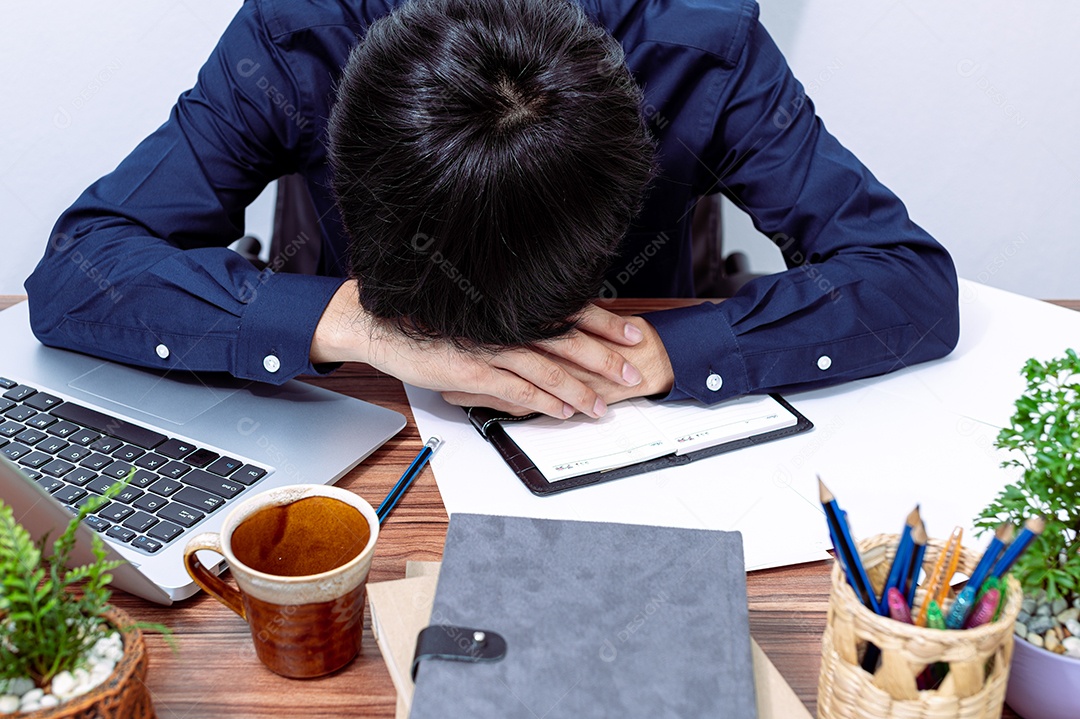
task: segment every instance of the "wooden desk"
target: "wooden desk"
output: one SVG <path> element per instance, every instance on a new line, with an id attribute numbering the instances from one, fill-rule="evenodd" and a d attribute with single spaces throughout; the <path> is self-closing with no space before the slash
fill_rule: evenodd
<path id="1" fill-rule="evenodd" d="M 276 716 L 336 718 L 346 716 L 389 719 L 394 716 L 395 692 L 370 630 L 370 617 L 366 617 L 363 651 L 356 661 L 334 676 L 304 681 L 282 679 L 265 669 L 256 658 L 247 626 L 230 611 L 203 593 L 174 608 L 162 608 L 118 592 L 113 602 L 139 620 L 163 623 L 174 630 L 180 648 L 174 654 L 159 636 L 146 636 L 151 660 L 148 681 L 159 719 L 193 719 L 217 717 L 256 718 Z M 821 643 L 827 605 L 829 561 L 755 572 L 748 575 L 751 632 L 804 703 L 814 712 Z M 377 505 L 422 446 L 401 382 L 366 366 L 351 365 L 326 378 L 310 379 L 312 383 L 394 409 L 408 417 L 406 428 L 338 483 Z M 431 470 L 426 468 L 382 528 L 369 580 L 380 581 L 404 577 L 406 560 L 440 560 L 448 519 Z M 616 304 L 617 311 L 640 312 L 674 306 L 676 301 L 620 300 Z M 16 296 L 0 296 L 0 310 L 24 298 Z M 1080 311 L 1080 301 L 1056 301 L 1060 305 Z M 1004 717 L 1016 717 L 1007 709 Z"/>

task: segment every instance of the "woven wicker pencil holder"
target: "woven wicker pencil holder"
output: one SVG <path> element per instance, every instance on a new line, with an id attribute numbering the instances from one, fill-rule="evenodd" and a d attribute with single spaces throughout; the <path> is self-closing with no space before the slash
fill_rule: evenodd
<path id="1" fill-rule="evenodd" d="M 1001 716 L 1013 646 L 1013 627 L 1022 602 L 1022 591 L 1014 578 L 1008 581 L 1005 602 L 999 620 L 973 629 L 953 631 L 917 627 L 877 615 L 860 603 L 838 563 L 833 567 L 826 627 L 822 642 L 822 660 L 818 691 L 818 719 L 997 719 Z M 900 539 L 897 535 L 880 535 L 858 542 L 859 550 L 875 591 L 879 594 Z M 936 689 L 919 691 L 916 679 L 929 664 L 947 662 L 950 670 Z M 881 649 L 881 661 L 874 675 L 863 670 L 859 664 L 869 642 Z M 945 545 L 932 539 L 927 546 L 923 565 L 930 570 Z M 958 570 L 970 576 L 979 558 L 966 550 L 961 553 Z M 925 591 L 921 586 L 916 593 L 915 608 L 921 608 Z M 947 617 L 953 598 L 951 594 L 942 608 Z"/>

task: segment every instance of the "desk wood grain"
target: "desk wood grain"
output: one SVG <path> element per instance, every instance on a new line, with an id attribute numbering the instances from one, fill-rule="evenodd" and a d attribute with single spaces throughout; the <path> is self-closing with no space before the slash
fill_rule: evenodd
<path id="1" fill-rule="evenodd" d="M 331 677 L 302 681 L 282 679 L 265 669 L 256 659 L 247 626 L 223 606 L 201 594 L 177 607 L 162 608 L 118 592 L 113 602 L 140 620 L 163 623 L 174 630 L 179 649 L 173 653 L 159 636 L 147 636 L 151 661 L 148 683 L 160 719 L 253 718 L 284 716 L 326 719 L 349 716 L 389 719 L 394 716 L 395 692 L 370 630 L 370 617 L 366 618 L 362 654 L 354 663 Z M 748 575 L 751 633 L 810 710 L 816 710 L 816 689 L 827 603 L 829 562 L 817 562 L 797 566 L 753 572 Z M 307 379 L 312 383 L 399 411 L 409 419 L 406 428 L 338 483 L 377 505 L 422 445 L 401 382 L 363 365 L 350 365 L 327 377 Z M 448 521 L 431 469 L 426 468 L 384 525 L 371 570 L 371 582 L 402 578 L 407 560 L 439 561 Z M 613 309 L 625 312 L 641 312 L 694 303 L 687 300 L 616 300 Z M 0 310 L 25 298 L 0 295 Z M 1080 300 L 1053 302 L 1080 311 Z M 1016 716 L 1007 710 L 1004 717 Z"/>

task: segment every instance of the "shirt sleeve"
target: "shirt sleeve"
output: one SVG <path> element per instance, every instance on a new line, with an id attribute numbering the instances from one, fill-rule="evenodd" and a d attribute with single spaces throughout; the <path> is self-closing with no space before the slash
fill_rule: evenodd
<path id="1" fill-rule="evenodd" d="M 145 140 L 111 173 L 94 184 L 59 218 L 42 260 L 26 282 L 33 331 L 43 343 L 152 368 L 228 372 L 237 377 L 280 384 L 297 374 L 319 371 L 309 363 L 310 342 L 321 314 L 343 279 L 262 272 L 225 246 L 243 234 L 244 210 L 271 180 L 296 169 L 296 159 L 310 139 L 295 118 L 304 101 L 285 57 L 269 38 L 256 3 L 245 3 L 199 74 L 196 86 L 179 98 L 166 123 Z"/>
<path id="2" fill-rule="evenodd" d="M 755 227 L 781 248 L 788 270 L 753 280 L 727 301 L 644 315 L 657 330 L 671 359 L 676 381 L 666 400 L 692 398 L 709 403 L 744 394 L 811 389 L 886 372 L 946 355 L 956 346 L 959 330 L 957 278 L 947 251 L 909 218 L 905 206 L 826 130 L 768 34 L 755 22 L 740 60 L 722 94 L 713 140 L 703 161 L 712 171 L 704 182 L 717 187 L 751 216 Z"/>

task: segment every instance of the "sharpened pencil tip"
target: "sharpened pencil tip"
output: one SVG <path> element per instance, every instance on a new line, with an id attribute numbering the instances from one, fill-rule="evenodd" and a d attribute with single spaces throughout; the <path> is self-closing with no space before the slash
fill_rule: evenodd
<path id="1" fill-rule="evenodd" d="M 819 475 L 817 475 L 819 486 L 819 492 L 820 502 L 824 504 L 835 500 L 835 498 L 831 491 L 827 488 Z"/>
<path id="2" fill-rule="evenodd" d="M 919 512 L 919 505 L 917 504 L 913 510 L 908 514 L 906 521 L 906 525 L 910 528 L 914 529 L 921 520 Z"/>
<path id="3" fill-rule="evenodd" d="M 1015 531 L 1013 525 L 1007 522 L 1003 522 L 998 527 L 995 533 L 996 538 L 1007 545 L 1013 538 Z"/>
<path id="4" fill-rule="evenodd" d="M 919 523 L 913 530 L 911 534 L 912 540 L 914 543 L 921 546 L 926 545 L 928 538 L 924 523 L 920 519 Z"/>
<path id="5" fill-rule="evenodd" d="M 1035 516 L 1028 519 L 1025 523 L 1025 528 L 1036 534 L 1041 534 L 1045 528 L 1045 520 L 1040 516 Z"/>

